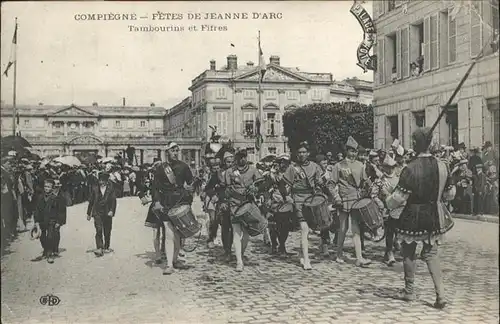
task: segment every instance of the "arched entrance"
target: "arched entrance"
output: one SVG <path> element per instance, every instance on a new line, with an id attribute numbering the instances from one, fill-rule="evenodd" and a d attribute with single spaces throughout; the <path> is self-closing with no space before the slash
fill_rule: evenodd
<path id="1" fill-rule="evenodd" d="M 93 153 L 97 154 L 102 153 L 103 147 L 105 142 L 98 137 L 93 135 L 79 135 L 74 137 L 67 142 L 68 147 L 69 151 L 72 155 L 81 154 L 86 154 Z"/>

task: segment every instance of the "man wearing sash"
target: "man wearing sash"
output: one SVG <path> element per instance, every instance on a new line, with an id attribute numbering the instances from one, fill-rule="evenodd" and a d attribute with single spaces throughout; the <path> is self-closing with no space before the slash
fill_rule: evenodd
<path id="1" fill-rule="evenodd" d="M 174 268 L 182 269 L 186 267 L 177 260 L 181 249 L 181 241 L 179 233 L 177 232 L 168 217 L 168 213 L 170 209 L 181 204 L 191 204 L 193 200 L 191 192 L 192 188 L 193 176 L 190 167 L 182 161 L 178 160 L 179 146 L 173 142 L 169 142 L 166 147 L 167 151 L 167 160 L 154 170 L 154 176 L 152 186 L 152 198 L 154 202 L 153 211 L 160 216 L 165 226 L 165 237 L 167 261 L 164 269 L 163 274 L 168 275 L 174 273 Z"/>
<path id="2" fill-rule="evenodd" d="M 303 206 L 306 199 L 315 193 L 321 192 L 321 180 L 322 172 L 320 167 L 315 163 L 308 160 L 309 154 L 309 144 L 305 141 L 300 143 L 297 152 L 297 161 L 292 163 L 285 172 L 284 179 L 291 184 L 291 191 L 295 209 L 296 216 L 301 228 L 301 238 L 302 256 L 300 262 L 304 270 L 312 270 L 309 257 L 308 243 L 309 227 L 303 213 Z"/>
<path id="3" fill-rule="evenodd" d="M 339 263 L 344 263 L 343 254 L 343 247 L 345 238 L 348 228 L 348 220 L 351 215 L 351 228 L 356 257 L 356 266 L 360 267 L 364 267 L 372 263 L 368 260 L 364 259 L 362 255 L 361 232 L 361 224 L 362 220 L 352 216 L 351 209 L 353 206 L 362 196 L 361 190 L 367 178 L 364 165 L 359 161 L 356 160 L 358 144 L 350 135 L 346 144 L 346 158 L 342 161 L 338 163 L 333 167 L 332 176 L 332 180 L 335 184 L 335 205 L 342 206 L 339 212 L 339 224 L 336 261 Z"/>
<path id="4" fill-rule="evenodd" d="M 416 247 L 418 242 L 423 242 L 421 257 L 426 262 L 433 281 L 436 293 L 436 300 L 434 307 L 439 309 L 444 308 L 446 304 L 441 271 L 438 254 L 438 247 L 443 239 L 443 235 L 451 229 L 454 224 L 444 202 L 452 200 L 455 194 L 455 188 L 449 176 L 446 164 L 432 156 L 429 152 L 432 136 L 430 128 L 420 128 L 413 133 L 412 138 L 417 157 L 403 169 L 397 186 L 393 193 L 386 199 L 388 209 L 394 209 L 406 203 L 396 226 L 396 231 L 398 238 L 402 243 L 402 250 L 405 286 L 402 298 L 407 301 L 411 301 L 415 299 L 414 283 L 416 270 Z"/>
<path id="5" fill-rule="evenodd" d="M 316 155 L 316 161 L 322 172 L 321 181 L 322 187 L 321 185 L 322 191 L 328 198 L 328 203 L 329 205 L 333 203 L 334 193 L 333 195 L 334 189 L 333 183 L 331 180 L 331 173 L 333 169 L 333 166 L 328 164 L 328 161 L 324 155 Z M 320 251 L 324 258 L 329 257 L 329 252 L 328 248 L 330 241 L 330 228 L 321 230 L 320 235 Z"/>
<path id="6" fill-rule="evenodd" d="M 226 170 L 224 175 L 226 188 L 226 196 L 230 210 L 232 219 L 232 223 L 235 251 L 237 262 L 236 271 L 240 272 L 243 271 L 243 258 L 249 239 L 249 235 L 247 230 L 243 224 L 239 223 L 237 219 L 235 219 L 235 214 L 239 207 L 245 202 L 249 200 L 249 195 L 255 194 L 256 190 L 253 183 L 261 177 L 260 172 L 253 165 L 249 165 L 247 161 L 247 153 L 246 149 L 240 149 L 235 155 L 235 165 Z"/>

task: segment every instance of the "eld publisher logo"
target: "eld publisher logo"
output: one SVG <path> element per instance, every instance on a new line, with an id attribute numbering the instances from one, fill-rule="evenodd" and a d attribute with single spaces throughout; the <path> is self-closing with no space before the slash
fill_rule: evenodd
<path id="1" fill-rule="evenodd" d="M 57 306 L 60 302 L 61 300 L 57 296 L 50 294 L 48 294 L 41 297 L 40 298 L 40 304 L 46 306 L 44 305 L 51 306 Z"/>

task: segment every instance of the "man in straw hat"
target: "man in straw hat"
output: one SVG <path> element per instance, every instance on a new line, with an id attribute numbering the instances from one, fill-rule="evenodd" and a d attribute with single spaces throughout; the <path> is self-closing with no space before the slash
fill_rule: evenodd
<path id="1" fill-rule="evenodd" d="M 164 276 L 174 273 L 174 268 L 183 269 L 187 267 L 178 260 L 181 247 L 181 241 L 179 233 L 175 229 L 167 214 L 170 209 L 179 204 L 191 204 L 193 200 L 192 194 L 193 190 L 192 184 L 193 180 L 193 176 L 190 168 L 185 162 L 178 160 L 179 147 L 177 143 L 173 142 L 168 142 L 166 148 L 167 152 L 166 161 L 157 167 L 154 172 L 152 188 L 152 197 L 154 204 L 153 209 L 155 209 L 161 217 L 160 221 L 165 225 L 165 238 L 167 262 L 163 272 Z"/>
<path id="2" fill-rule="evenodd" d="M 113 187 L 109 180 L 109 174 L 105 173 L 100 173 L 98 181 L 98 186 L 94 187 L 89 200 L 87 211 L 87 219 L 89 222 L 93 216 L 94 220 L 94 224 L 96 231 L 95 239 L 96 241 L 96 249 L 94 252 L 97 257 L 102 257 L 104 253 L 109 253 L 113 251 L 110 248 L 110 242 L 112 226 L 112 220 L 115 215 L 117 202 L 114 188 Z"/>
<path id="3" fill-rule="evenodd" d="M 393 193 L 386 199 L 386 204 L 389 209 L 394 209 L 406 203 L 396 227 L 398 238 L 402 243 L 401 253 L 403 257 L 405 288 L 401 296 L 403 300 L 411 301 L 416 299 L 414 283 L 416 270 L 416 247 L 419 242 L 423 242 L 422 259 L 426 262 L 434 284 L 436 295 L 435 307 L 440 309 L 445 307 L 446 303 L 441 268 L 439 263 L 438 248 L 443 239 L 443 235 L 453 227 L 453 221 L 443 201 L 449 201 L 453 199 L 455 194 L 455 187 L 452 183 L 446 164 L 432 156 L 429 151 L 432 138 L 431 128 L 419 128 L 412 134 L 413 146 L 416 152 L 417 156 L 402 172 L 397 186 Z"/>
<path id="4" fill-rule="evenodd" d="M 341 206 L 339 213 L 339 225 L 337 247 L 337 254 L 336 261 L 339 263 L 344 263 L 343 252 L 344 241 L 348 228 L 348 220 L 351 215 L 351 230 L 353 234 L 353 241 L 355 249 L 356 259 L 356 266 L 361 267 L 366 267 L 372 262 L 363 258 L 362 253 L 361 228 L 361 219 L 352 216 L 350 212 L 355 202 L 361 198 L 361 188 L 363 187 L 367 177 L 364 165 L 359 161 L 356 160 L 359 145 L 350 135 L 345 145 L 346 149 L 346 158 L 334 166 L 332 172 L 332 180 L 335 185 L 335 205 Z"/>

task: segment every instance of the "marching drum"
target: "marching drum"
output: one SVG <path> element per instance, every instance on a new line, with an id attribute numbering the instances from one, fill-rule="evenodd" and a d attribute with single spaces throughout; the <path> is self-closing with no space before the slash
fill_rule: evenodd
<path id="1" fill-rule="evenodd" d="M 314 194 L 305 199 L 303 211 L 305 211 L 304 216 L 308 220 L 308 224 L 313 230 L 317 229 L 321 230 L 330 228 L 332 221 L 331 215 L 327 203 L 327 197 L 322 194 Z"/>
<path id="2" fill-rule="evenodd" d="M 174 227 L 180 234 L 181 238 L 188 238 L 194 235 L 200 231 L 202 226 L 195 217 L 193 213 L 190 205 L 184 204 L 172 208 L 168 211 L 167 215 L 169 219 L 172 223 Z"/>
<path id="3" fill-rule="evenodd" d="M 250 202 L 246 202 L 239 206 L 235 212 L 233 220 L 234 223 L 239 223 L 246 227 L 248 232 L 250 236 L 256 236 L 265 232 L 268 226 L 268 222 L 266 218 L 262 214 L 258 206 Z"/>
<path id="4" fill-rule="evenodd" d="M 380 210 L 376 203 L 372 199 L 368 198 L 362 198 L 357 201 L 352 205 L 351 210 L 351 215 L 354 217 L 358 217 L 362 223 L 366 228 L 373 236 L 375 241 L 375 237 L 379 237 L 381 235 L 379 229 L 383 228 L 383 218 Z"/>

